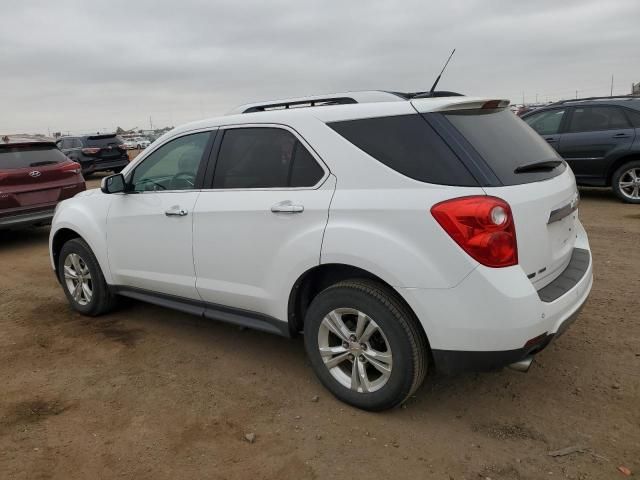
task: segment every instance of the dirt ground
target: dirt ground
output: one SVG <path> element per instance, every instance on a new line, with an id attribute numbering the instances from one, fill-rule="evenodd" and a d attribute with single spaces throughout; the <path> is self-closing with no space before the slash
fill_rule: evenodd
<path id="1" fill-rule="evenodd" d="M 94 320 L 72 313 L 50 269 L 47 251 L 48 227 L 0 235 L 0 479 L 83 479 L 96 478 L 167 479 L 190 478 L 225 479 L 395 478 L 474 479 L 623 479 L 617 468 L 623 464 L 640 477 L 640 206 L 622 205 L 606 191 L 582 191 L 581 216 L 589 234 L 595 261 L 595 281 L 592 294 L 578 320 L 566 334 L 537 357 L 528 375 L 508 370 L 452 377 L 432 376 L 403 408 L 376 414 L 359 411 L 336 401 L 316 380 L 305 357 L 302 339 L 290 340 L 206 320 L 132 301 L 116 312 Z M 580 447 L 578 452 L 552 458 L 548 453 L 567 447 Z M 247 433 L 255 433 L 255 443 L 244 440 Z"/>

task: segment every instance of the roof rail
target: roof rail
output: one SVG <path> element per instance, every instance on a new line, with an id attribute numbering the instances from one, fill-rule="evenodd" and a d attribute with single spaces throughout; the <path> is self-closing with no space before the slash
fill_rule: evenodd
<path id="1" fill-rule="evenodd" d="M 350 104 L 358 103 L 354 98 L 346 97 L 325 97 L 327 98 L 308 99 L 289 101 L 285 101 L 273 103 L 266 103 L 257 105 L 253 105 L 243 110 L 242 113 L 249 113 L 283 109 L 320 106 Z"/>
<path id="2" fill-rule="evenodd" d="M 320 95 L 246 104 L 237 107 L 230 111 L 227 115 L 271 111 L 297 108 L 364 103 L 371 103 L 410 100 L 415 98 L 438 97 L 461 96 L 460 93 L 445 91 L 405 93 L 401 92 L 378 90 L 372 90 L 368 91 L 358 91 L 337 93 L 325 95 Z"/>
<path id="3" fill-rule="evenodd" d="M 600 96 L 588 97 L 576 99 L 570 99 L 562 100 L 555 102 L 549 105 L 559 105 L 572 102 L 576 102 L 596 100 L 601 100 L 624 99 L 628 100 L 635 99 L 640 99 L 640 95 L 619 95 L 615 96 Z"/>

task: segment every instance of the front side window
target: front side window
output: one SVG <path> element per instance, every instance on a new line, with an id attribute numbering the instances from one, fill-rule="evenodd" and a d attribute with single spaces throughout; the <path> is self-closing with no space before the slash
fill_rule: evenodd
<path id="1" fill-rule="evenodd" d="M 569 131 L 573 133 L 631 128 L 623 111 L 619 107 L 601 106 L 593 106 L 591 107 L 575 107 L 570 121 Z"/>
<path id="2" fill-rule="evenodd" d="M 540 112 L 527 117 L 523 120 L 540 135 L 553 135 L 558 133 L 565 113 L 565 109 L 555 109 L 548 111 Z"/>
<path id="3" fill-rule="evenodd" d="M 281 188 L 314 186 L 324 175 L 323 170 L 301 142 L 290 132 L 281 128 L 257 127 L 229 129 L 225 131 L 218 157 L 214 177 L 213 187 L 221 189 L 246 188 Z"/>
<path id="4" fill-rule="evenodd" d="M 180 137 L 165 144 L 153 152 L 136 167 L 131 178 L 130 187 L 133 191 L 141 192 L 146 191 L 187 190 L 195 188 L 196 178 L 209 137 L 211 132 L 203 132 Z"/>

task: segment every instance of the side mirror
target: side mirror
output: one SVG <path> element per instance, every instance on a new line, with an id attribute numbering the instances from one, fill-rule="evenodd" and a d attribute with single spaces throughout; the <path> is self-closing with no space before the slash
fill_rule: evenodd
<path id="1" fill-rule="evenodd" d="M 102 179 L 101 184 L 101 191 L 106 194 L 120 193 L 125 192 L 126 183 L 124 177 L 121 173 L 111 175 Z"/>

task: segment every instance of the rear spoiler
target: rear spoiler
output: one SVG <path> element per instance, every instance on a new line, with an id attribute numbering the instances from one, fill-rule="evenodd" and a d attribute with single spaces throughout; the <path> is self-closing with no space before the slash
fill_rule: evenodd
<path id="1" fill-rule="evenodd" d="M 107 134 L 91 135 L 87 137 L 87 139 L 92 140 L 106 139 L 110 138 L 114 138 L 118 135 L 114 133 L 115 134 Z"/>
<path id="2" fill-rule="evenodd" d="M 468 98 L 470 97 L 443 97 L 441 98 L 434 98 L 414 99 L 410 101 L 420 113 L 468 110 L 497 109 L 503 109 L 509 106 L 510 101 L 506 99 Z"/>

